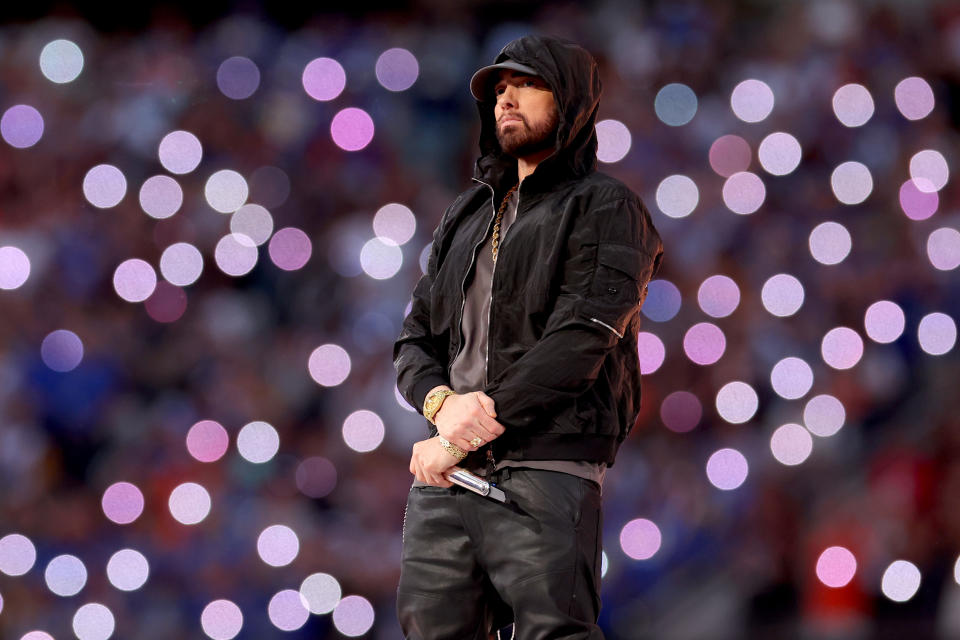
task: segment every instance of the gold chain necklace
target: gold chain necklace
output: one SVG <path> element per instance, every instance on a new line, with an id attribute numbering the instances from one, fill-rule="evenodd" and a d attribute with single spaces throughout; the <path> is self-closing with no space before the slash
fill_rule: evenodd
<path id="1" fill-rule="evenodd" d="M 494 226 L 492 239 L 491 243 L 493 262 L 496 263 L 500 241 L 500 229 L 502 216 L 508 202 L 512 194 L 519 187 L 519 182 L 509 189 L 502 202 L 496 217 Z"/>

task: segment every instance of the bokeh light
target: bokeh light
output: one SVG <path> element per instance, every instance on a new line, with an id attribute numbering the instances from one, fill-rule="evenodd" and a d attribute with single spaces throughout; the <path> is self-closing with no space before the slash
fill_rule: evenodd
<path id="1" fill-rule="evenodd" d="M 278 567 L 289 565 L 297 557 L 300 547 L 299 539 L 297 535 L 290 527 L 278 524 L 267 527 L 260 534 L 257 541 L 257 551 L 262 561 L 271 566 Z"/>
<path id="2" fill-rule="evenodd" d="M 162 166 L 168 171 L 175 174 L 185 174 L 191 172 L 199 165 L 203 154 L 201 141 L 193 134 L 183 130 L 176 130 L 165 135 L 158 146 L 158 158 Z"/>
<path id="3" fill-rule="evenodd" d="M 773 389 L 780 396 L 786 399 L 798 399 L 807 394 L 813 385 L 813 372 L 809 364 L 799 357 L 787 357 L 777 362 L 772 369 L 770 378 Z"/>
<path id="4" fill-rule="evenodd" d="M 18 104 L 7 109 L 0 118 L 0 134 L 7 143 L 16 148 L 25 149 L 33 146 L 41 139 L 44 129 L 44 119 L 38 110 L 32 106 L 23 104 Z"/>
<path id="5" fill-rule="evenodd" d="M 949 168 L 946 160 L 941 152 L 931 149 L 924 149 L 914 154 L 911 158 L 909 164 L 909 173 L 915 185 L 922 191 L 940 191 L 946 184 L 949 177 Z"/>
<path id="6" fill-rule="evenodd" d="M 955 346 L 957 335 L 956 323 L 951 316 L 937 311 L 924 316 L 918 326 L 918 340 L 922 350 L 931 355 L 942 355 L 947 353 Z"/>
<path id="7" fill-rule="evenodd" d="M 341 599 L 334 610 L 332 616 L 335 628 L 341 633 L 349 637 L 361 636 L 371 629 L 375 620 L 375 614 L 372 604 L 365 598 L 358 595 L 350 595 Z"/>
<path id="8" fill-rule="evenodd" d="M 306 606 L 304 599 L 297 590 L 285 589 L 275 594 L 271 599 L 268 605 L 268 615 L 271 622 L 274 626 L 282 631 L 294 631 L 301 628 L 307 621 L 310 613 Z"/>
<path id="9" fill-rule="evenodd" d="M 371 451 L 377 448 L 383 440 L 385 433 L 384 423 L 377 414 L 368 410 L 357 410 L 350 414 L 344 421 L 342 428 L 342 435 L 345 443 L 353 450 L 361 453 Z"/>
<path id="10" fill-rule="evenodd" d="M 191 456 L 201 462 L 214 462 L 220 459 L 226 452 L 229 447 L 229 437 L 225 428 L 218 422 L 211 420 L 202 420 L 195 423 L 189 430 L 186 437 L 186 447 Z"/>
<path id="11" fill-rule="evenodd" d="M 36 561 L 36 549 L 31 540 L 22 534 L 12 533 L 0 538 L 0 572 L 13 577 L 24 575 L 33 567 Z"/>
<path id="12" fill-rule="evenodd" d="M 342 593 L 341 586 L 334 576 L 324 573 L 314 573 L 303 580 L 300 589 L 300 593 L 306 601 L 308 609 L 311 613 L 320 615 L 332 612 L 340 602 Z"/>
<path id="13" fill-rule="evenodd" d="M 697 112 L 698 104 L 697 96 L 691 88 L 681 83 L 670 83 L 661 88 L 654 99 L 654 107 L 657 117 L 664 123 L 670 126 L 681 126 L 691 121 Z"/>
<path id="14" fill-rule="evenodd" d="M 724 182 L 722 193 L 724 203 L 732 212 L 742 215 L 746 215 L 756 212 L 762 205 L 766 196 L 766 190 L 763 182 L 755 173 L 743 171 L 732 175 Z"/>
<path id="15" fill-rule="evenodd" d="M 867 336 L 876 342 L 883 344 L 890 343 L 898 339 L 905 330 L 905 315 L 900 306 L 891 301 L 881 300 L 870 305 L 865 312 L 864 325 Z"/>
<path id="16" fill-rule="evenodd" d="M 242 234 L 234 233 L 228 233 L 219 240 L 214 251 L 214 259 L 218 267 L 224 274 L 235 277 L 244 276 L 254 269 L 259 257 L 259 253 L 255 244 L 250 238 Z"/>
<path id="17" fill-rule="evenodd" d="M 771 112 L 774 106 L 774 93 L 766 83 L 756 79 L 747 79 L 736 85 L 731 93 L 730 104 L 735 115 L 741 120 L 748 123 L 755 123 L 764 120 Z"/>
<path id="18" fill-rule="evenodd" d="M 82 561 L 74 555 L 64 554 L 55 557 L 48 563 L 44 575 L 44 579 L 49 590 L 55 594 L 64 597 L 73 596 L 80 592 L 86 584 L 88 575 L 86 568 Z"/>
<path id="19" fill-rule="evenodd" d="M 101 506 L 105 516 L 114 523 L 123 525 L 132 523 L 142 514 L 144 507 L 144 496 L 138 487 L 129 482 L 121 481 L 111 485 L 104 491 L 101 502 Z"/>
<path id="20" fill-rule="evenodd" d="M 277 267 L 286 271 L 295 271 L 306 265 L 312 254 L 312 244 L 306 233 L 300 229 L 293 227 L 287 227 L 277 231 L 270 240 L 268 250 L 271 260 Z"/>
<path id="21" fill-rule="evenodd" d="M 192 482 L 187 482 L 179 485 L 171 492 L 168 502 L 168 507 L 173 518 L 184 525 L 193 525 L 202 522 L 210 513 L 212 502 L 209 494 L 203 486 Z"/>
<path id="22" fill-rule="evenodd" d="M 911 599 L 919 589 L 921 581 L 921 573 L 915 564 L 905 560 L 896 560 L 887 567 L 882 576 L 881 589 L 884 595 L 895 602 L 905 602 Z"/>
<path id="23" fill-rule="evenodd" d="M 166 175 L 156 175 L 147 179 L 141 187 L 139 194 L 140 205 L 144 212 L 155 219 L 165 219 L 175 214 L 180 208 L 183 202 L 183 192 L 177 181 Z"/>
<path id="24" fill-rule="evenodd" d="M 897 108 L 903 116 L 909 120 L 919 120 L 930 114 L 935 106 L 935 99 L 933 91 L 927 81 L 922 78 L 914 76 L 902 80 L 894 87 L 894 97 Z"/>
<path id="25" fill-rule="evenodd" d="M 367 241 L 363 246 L 360 252 L 360 263 L 363 270 L 368 276 L 378 280 L 388 279 L 396 275 L 402 265 L 402 250 L 390 241 L 385 241 L 377 236 Z"/>
<path id="26" fill-rule="evenodd" d="M 296 483 L 299 490 L 305 495 L 311 498 L 323 498 L 330 494 L 336 486 L 338 477 L 336 468 L 332 462 L 321 456 L 315 456 L 304 459 L 296 468 Z"/>
<path id="27" fill-rule="evenodd" d="M 850 234 L 844 226 L 835 222 L 829 221 L 817 225 L 811 232 L 808 241 L 810 252 L 814 259 L 825 265 L 832 265 L 840 263 L 849 255 L 852 245 L 852 239 Z"/>
<path id="28" fill-rule="evenodd" d="M 718 361 L 722 356 L 726 348 L 726 339 L 721 329 L 712 323 L 703 322 L 693 326 L 685 333 L 683 341 L 684 352 L 691 361 L 700 365 L 711 365 Z"/>
<path id="29" fill-rule="evenodd" d="M 648 332 L 639 332 L 637 338 L 640 372 L 644 375 L 651 374 L 657 371 L 663 363 L 665 359 L 665 346 L 658 336 Z"/>
<path id="30" fill-rule="evenodd" d="M 236 442 L 237 449 L 242 457 L 250 462 L 257 464 L 266 463 L 276 455 L 279 449 L 280 439 L 276 429 L 269 423 L 262 421 L 254 421 L 245 425 L 238 434 Z"/>
<path id="31" fill-rule="evenodd" d="M 258 89 L 260 82 L 260 72 L 256 64 L 248 58 L 241 56 L 233 56 L 223 61 L 218 68 L 216 78 L 218 88 L 226 97 L 236 100 L 241 100 L 250 97 Z"/>
<path id="32" fill-rule="evenodd" d="M 740 289 L 734 280 L 724 275 L 714 275 L 705 279 L 700 286 L 697 294 L 698 304 L 703 312 L 715 318 L 727 317 L 735 311 L 740 301 Z"/>
<path id="33" fill-rule="evenodd" d="M 143 302 L 153 294 L 157 283 L 157 277 L 154 268 L 146 261 L 136 258 L 131 258 L 119 264 L 116 268 L 113 275 L 113 286 L 115 291 L 120 298 L 131 303 Z"/>
<path id="34" fill-rule="evenodd" d="M 46 366 L 57 372 L 69 372 L 76 368 L 83 359 L 84 351 L 82 340 L 74 332 L 64 329 L 60 329 L 47 334 L 42 341 L 40 350 L 41 358 Z"/>
<path id="35" fill-rule="evenodd" d="M 694 181 L 687 176 L 676 174 L 664 178 L 657 187 L 655 197 L 658 208 L 666 215 L 672 218 L 682 218 L 688 216 L 696 207 L 699 201 L 699 191 Z"/>
<path id="36" fill-rule="evenodd" d="M 414 235 L 416 228 L 416 218 L 411 210 L 403 204 L 397 203 L 388 203 L 378 209 L 373 218 L 373 231 L 379 237 L 388 239 L 399 246 L 408 242 Z"/>
<path id="37" fill-rule="evenodd" d="M 375 131 L 374 122 L 367 112 L 358 108 L 349 107 L 339 111 L 333 118 L 330 125 L 331 137 L 337 146 L 346 151 L 357 151 L 363 149 L 372 141 Z"/>
<path id="38" fill-rule="evenodd" d="M 856 331 L 847 327 L 836 327 L 827 332 L 821 342 L 821 354 L 825 363 L 834 368 L 841 370 L 848 369 L 856 365 L 863 355 L 864 348 L 862 339 Z"/>
<path id="39" fill-rule="evenodd" d="M 99 603 L 88 603 L 80 607 L 75 614 L 72 621 L 72 629 L 79 640 L 106 640 L 112 636 L 115 629 L 115 619 L 109 608 Z"/>
<path id="40" fill-rule="evenodd" d="M 213 640 L 231 640 L 239 634 L 243 626 L 243 615 L 241 609 L 230 600 L 220 599 L 211 602 L 205 606 L 201 614 L 201 626 L 205 634 Z"/>
<path id="41" fill-rule="evenodd" d="M 230 222 L 230 228 L 231 232 L 244 235 L 250 238 L 255 245 L 259 246 L 265 243 L 271 236 L 274 227 L 272 215 L 264 206 L 248 203 L 242 206 L 231 215 Z"/>
<path id="42" fill-rule="evenodd" d="M 126 194 L 127 184 L 126 178 L 119 168 L 109 164 L 101 164 L 93 167 L 85 175 L 82 187 L 84 195 L 88 202 L 94 206 L 102 209 L 117 206 Z"/>
<path id="43" fill-rule="evenodd" d="M 733 448 L 723 448 L 713 453 L 709 458 L 706 464 L 706 472 L 709 482 L 716 488 L 727 491 L 740 487 L 746 479 L 749 471 L 747 461 L 743 454 Z"/>
<path id="44" fill-rule="evenodd" d="M 929 261 L 934 268 L 944 271 L 956 269 L 960 264 L 960 231 L 950 227 L 940 227 L 929 234 L 926 246 Z M 3 259 L 0 255 L 0 279 L 2 279 Z M 0 287 L 2 287 L 2 281 L 0 281 Z"/>
<path id="45" fill-rule="evenodd" d="M 808 458 L 812 451 L 813 441 L 809 432 L 802 425 L 789 423 L 778 427 L 771 436 L 770 445 L 771 452 L 777 461 L 788 466 L 794 466 L 802 463 Z"/>
<path id="46" fill-rule="evenodd" d="M 597 155 L 598 161 L 606 163 L 614 163 L 623 159 L 631 149 L 632 143 L 631 133 L 626 125 L 618 120 L 606 119 L 598 122 L 595 126 L 598 142 Z"/>
<path id="47" fill-rule="evenodd" d="M 159 265 L 161 274 L 171 284 L 182 287 L 191 285 L 198 280 L 203 270 L 203 258 L 201 252 L 194 246 L 185 242 L 178 242 L 167 247 L 162 253 Z"/>
<path id="48" fill-rule="evenodd" d="M 758 158 L 762 167 L 770 174 L 779 176 L 786 175 L 794 171 L 800 163 L 802 155 L 801 146 L 795 137 L 788 133 L 782 132 L 775 132 L 766 136 L 761 142 L 758 148 Z"/>
<path id="49" fill-rule="evenodd" d="M 857 562 L 852 552 L 841 546 L 831 546 L 823 551 L 818 558 L 815 571 L 818 578 L 824 585 L 834 588 L 845 587 L 853 578 L 857 568 Z"/>
<path id="50" fill-rule="evenodd" d="M 671 393 L 664 398 L 660 408 L 660 417 L 666 427 L 672 431 L 679 433 L 684 433 L 690 431 L 698 425 L 702 416 L 702 406 L 697 396 L 688 391 L 679 390 Z"/>
<path id="51" fill-rule="evenodd" d="M 710 147 L 708 157 L 711 168 L 719 175 L 725 178 L 748 169 L 751 161 L 752 153 L 750 146 L 741 136 L 729 134 L 716 139 Z"/>
<path id="52" fill-rule="evenodd" d="M 761 298 L 764 308 L 773 315 L 780 317 L 787 317 L 796 313 L 803 305 L 805 293 L 802 283 L 795 277 L 789 274 L 781 273 L 769 278 L 764 284 L 761 291 Z"/>
<path id="53" fill-rule="evenodd" d="M 641 310 L 644 315 L 651 320 L 658 322 L 665 322 L 671 319 L 679 312 L 681 305 L 681 295 L 677 286 L 667 280 L 657 279 L 649 282 L 647 296 Z"/>
<path id="54" fill-rule="evenodd" d="M 321 57 L 311 60 L 305 67 L 301 79 L 304 90 L 313 99 L 319 101 L 329 101 L 338 97 L 346 86 L 346 76 L 345 71 L 340 63 L 332 58 Z"/>
<path id="55" fill-rule="evenodd" d="M 904 214 L 912 220 L 925 220 L 932 216 L 937 211 L 939 204 L 939 195 L 935 190 L 922 188 L 924 184 L 930 184 L 925 178 L 909 179 L 902 184 L 899 193 L 899 201 Z"/>
<path id="56" fill-rule="evenodd" d="M 163 323 L 169 323 L 177 321 L 185 312 L 187 305 L 186 293 L 180 288 L 160 280 L 151 295 L 144 303 L 144 307 L 147 313 L 153 320 Z"/>
<path id="57" fill-rule="evenodd" d="M 734 381 L 724 385 L 716 394 L 716 408 L 719 415 L 728 422 L 735 424 L 741 424 L 751 419 L 758 409 L 759 401 L 756 391 L 746 382 Z"/>
<path id="58" fill-rule="evenodd" d="M 0 289 L 7 290 L 13 290 L 18 288 L 24 284 L 30 275 L 31 267 L 30 260 L 26 253 L 19 248 L 14 246 L 2 246 L 0 249 Z"/>
<path id="59" fill-rule="evenodd" d="M 109 560 L 106 569 L 108 580 L 117 589 L 123 591 L 134 591 L 141 588 L 149 578 L 149 563 L 143 554 L 133 549 L 123 549 L 114 553 Z"/>
<path id="60" fill-rule="evenodd" d="M 249 193 L 249 188 L 247 182 L 241 174 L 233 170 L 223 169 L 212 174 L 205 183 L 204 190 L 205 199 L 211 208 L 221 213 L 233 213 L 246 203 Z"/>
<path id="61" fill-rule="evenodd" d="M 338 386 L 346 380 L 351 370 L 351 360 L 347 351 L 337 344 L 324 344 L 313 350 L 308 359 L 308 370 L 311 377 L 318 385 L 329 387 Z"/>
<path id="62" fill-rule="evenodd" d="M 51 635 L 43 631 L 36 630 L 25 633 L 19 640 L 55 640 Z"/>
<path id="63" fill-rule="evenodd" d="M 407 49 L 396 47 L 384 51 L 378 58 L 375 65 L 375 74 L 379 83 L 388 90 L 396 92 L 403 91 L 411 87 L 416 81 L 419 75 L 419 65 L 415 56 Z"/>
<path id="64" fill-rule="evenodd" d="M 84 64 L 83 54 L 79 46 L 72 41 L 65 39 L 57 39 L 46 44 L 41 51 L 39 59 L 39 64 L 42 74 L 49 80 L 58 84 L 68 83 L 76 79 L 82 71 Z"/>
<path id="65" fill-rule="evenodd" d="M 870 195 L 873 189 L 873 179 L 869 169 L 860 162 L 848 161 L 836 166 L 831 175 L 831 188 L 838 201 L 844 204 L 852 205 L 861 203 Z"/>
<path id="66" fill-rule="evenodd" d="M 812 398 L 806 403 L 803 414 L 803 422 L 807 429 L 815 435 L 822 437 L 829 437 L 838 432 L 845 422 L 846 414 L 845 409 L 841 401 L 835 397 L 828 394 L 821 394 Z"/>
<path id="67" fill-rule="evenodd" d="M 660 530 L 654 522 L 643 518 L 639 518 L 629 521 L 621 530 L 619 538 L 621 547 L 626 555 L 636 560 L 645 560 L 651 558 L 660 548 L 662 541 L 662 536 Z"/>
<path id="68" fill-rule="evenodd" d="M 847 127 L 858 127 L 863 125 L 871 119 L 875 109 L 874 101 L 868 89 L 861 84 L 851 83 L 840 87 L 834 94 L 832 100 L 833 111 L 838 120 Z"/>

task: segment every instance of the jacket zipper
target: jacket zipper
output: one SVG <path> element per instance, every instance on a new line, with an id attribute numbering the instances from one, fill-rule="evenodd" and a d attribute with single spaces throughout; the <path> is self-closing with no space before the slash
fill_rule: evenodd
<path id="1" fill-rule="evenodd" d="M 491 275 L 490 302 L 488 306 L 487 327 L 487 342 L 485 356 L 484 381 L 485 385 L 489 382 L 489 377 L 488 373 L 489 365 L 489 359 L 491 336 L 490 326 L 492 313 L 493 301 L 493 287 L 494 285 L 497 261 L 494 261 Z M 517 192 L 517 211 L 519 211 L 520 188 L 518 185 Z M 502 237 L 498 250 L 498 254 L 502 251 L 505 240 Z"/>

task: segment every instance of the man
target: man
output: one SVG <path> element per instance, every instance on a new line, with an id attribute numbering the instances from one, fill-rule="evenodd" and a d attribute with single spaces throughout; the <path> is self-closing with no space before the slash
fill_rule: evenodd
<path id="1" fill-rule="evenodd" d="M 414 289 L 412 307 L 393 350 L 400 392 L 434 425 L 430 438 L 414 444 L 410 468 L 415 477 L 404 517 L 404 538 L 397 611 L 406 639 L 483 639 L 510 619 L 517 638 L 603 638 L 598 626 L 602 479 L 639 413 L 640 383 L 637 342 L 640 306 L 663 253 L 660 239 L 640 198 L 623 183 L 597 171 L 595 126 L 601 90 L 597 64 L 586 50 L 567 40 L 531 34 L 511 42 L 470 80 L 481 118 L 480 157 L 475 164 L 474 186 L 460 195 L 444 214 L 434 233 L 427 271 Z M 445 475 L 459 465 L 495 483 L 511 501 L 507 505 L 451 485 Z"/>

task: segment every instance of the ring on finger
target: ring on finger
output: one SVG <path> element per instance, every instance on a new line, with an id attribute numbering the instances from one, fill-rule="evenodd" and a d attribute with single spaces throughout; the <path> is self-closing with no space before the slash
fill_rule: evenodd
<path id="1" fill-rule="evenodd" d="M 471 440 L 469 441 L 470 445 L 475 447 L 479 447 L 482 443 L 483 445 L 484 439 L 480 436 L 476 436 Z"/>

